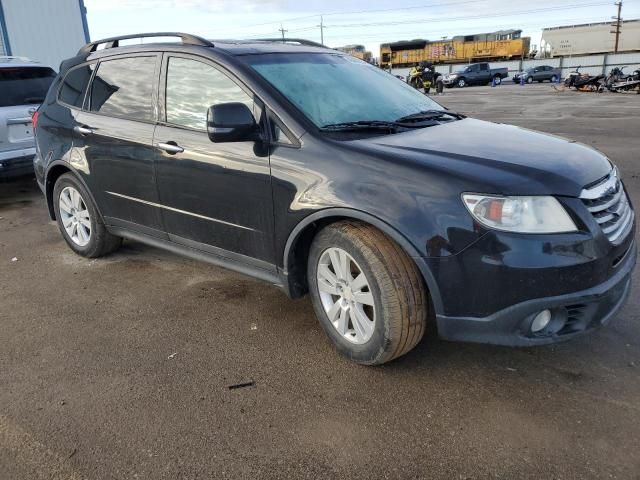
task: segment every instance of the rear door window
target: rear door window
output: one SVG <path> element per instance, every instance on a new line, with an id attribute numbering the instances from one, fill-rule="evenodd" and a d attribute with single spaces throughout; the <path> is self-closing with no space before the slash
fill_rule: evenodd
<path id="1" fill-rule="evenodd" d="M 67 73 L 61 86 L 59 91 L 58 100 L 63 103 L 78 108 L 82 108 L 85 93 L 95 66 L 94 63 L 75 68 Z"/>
<path id="2" fill-rule="evenodd" d="M 0 67 L 0 107 L 38 104 L 43 102 L 48 90 L 56 75 L 54 71 L 48 67 Z"/>
<path id="3" fill-rule="evenodd" d="M 150 121 L 154 119 L 153 104 L 154 83 L 157 56 L 144 57 L 137 56 L 103 61 L 99 65 L 91 86 L 90 109 L 93 112 L 135 120 Z"/>

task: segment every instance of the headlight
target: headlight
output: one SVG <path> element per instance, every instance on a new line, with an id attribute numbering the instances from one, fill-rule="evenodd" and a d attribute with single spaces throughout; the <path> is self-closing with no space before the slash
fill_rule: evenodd
<path id="1" fill-rule="evenodd" d="M 473 217 L 483 225 L 495 229 L 521 233 L 556 233 L 577 231 L 575 224 L 561 204 L 553 196 L 503 196 L 472 194 L 462 194 L 463 202 Z"/>
<path id="2" fill-rule="evenodd" d="M 456 74 L 451 74 L 447 76 L 449 77 L 447 78 L 453 79 L 457 78 L 458 75 Z"/>

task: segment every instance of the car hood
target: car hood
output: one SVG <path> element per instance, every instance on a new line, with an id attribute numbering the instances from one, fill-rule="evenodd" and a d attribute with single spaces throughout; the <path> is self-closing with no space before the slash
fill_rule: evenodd
<path id="1" fill-rule="evenodd" d="M 494 123 L 468 118 L 431 127 L 412 130 L 397 134 L 354 141 L 360 146 L 379 157 L 391 158 L 395 161 L 413 162 L 421 167 L 455 176 L 469 184 L 469 189 L 484 188 L 487 193 L 496 193 L 508 195 L 541 195 L 546 194 L 577 197 L 583 188 L 607 175 L 613 167 L 606 156 L 591 147 L 560 137 L 536 132 L 516 126 Z"/>

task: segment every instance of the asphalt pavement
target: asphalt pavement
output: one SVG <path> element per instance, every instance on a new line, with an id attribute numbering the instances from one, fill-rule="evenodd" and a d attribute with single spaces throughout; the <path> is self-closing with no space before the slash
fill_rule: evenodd
<path id="1" fill-rule="evenodd" d="M 307 298 L 293 302 L 274 286 L 130 241 L 115 255 L 91 261 L 77 256 L 65 245 L 55 224 L 49 220 L 42 196 L 32 178 L 0 184 L 0 479 L 170 479 L 255 478 L 634 479 L 640 478 L 640 299 L 637 280 L 628 304 L 609 326 L 581 339 L 553 346 L 522 349 L 444 342 L 435 337 L 433 329 L 413 352 L 387 366 L 372 368 L 355 365 L 337 355 L 320 329 Z M 511 123 L 575 139 L 600 149 L 619 165 L 634 204 L 640 205 L 640 95 L 561 92 L 548 85 L 455 88 L 434 99 L 451 108 L 481 119 Z"/>

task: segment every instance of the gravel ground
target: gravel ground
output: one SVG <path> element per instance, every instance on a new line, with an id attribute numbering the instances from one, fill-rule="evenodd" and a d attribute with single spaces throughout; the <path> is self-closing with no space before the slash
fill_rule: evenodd
<path id="1" fill-rule="evenodd" d="M 628 304 L 608 328 L 566 344 L 532 349 L 514 349 L 439 341 L 432 332 L 412 353 L 386 366 L 372 369 L 348 363 L 332 350 L 315 319 L 308 300 L 289 301 L 280 290 L 252 279 L 129 241 L 116 255 L 92 261 L 75 256 L 65 245 L 54 223 L 49 221 L 42 196 L 31 178 L 0 184 L 0 479 L 89 479 L 320 478 L 433 478 L 640 479 L 640 303 L 636 281 Z M 451 108 L 483 119 L 516 124 L 573 138 L 599 148 L 618 163 L 635 204 L 640 206 L 639 95 L 559 93 L 548 85 L 480 87 L 448 91 L 437 99 Z M 251 381 L 254 385 L 231 390 L 228 386 Z"/>

